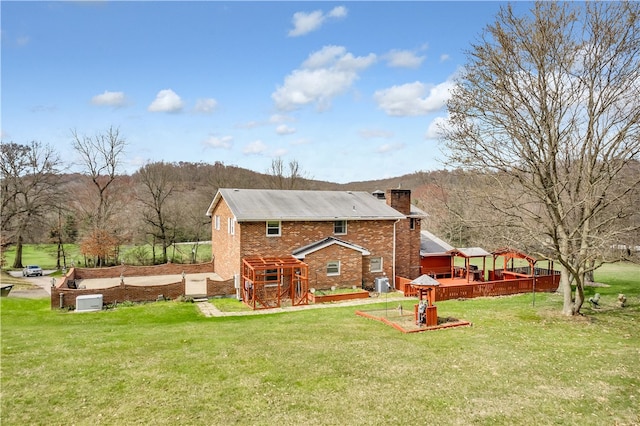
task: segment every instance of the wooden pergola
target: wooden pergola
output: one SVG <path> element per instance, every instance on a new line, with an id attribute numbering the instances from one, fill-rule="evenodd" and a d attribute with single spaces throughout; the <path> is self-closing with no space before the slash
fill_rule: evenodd
<path id="1" fill-rule="evenodd" d="M 549 261 L 549 266 L 546 271 L 544 270 L 538 269 L 538 273 L 536 273 L 536 264 L 538 260 L 530 256 L 523 252 L 513 248 L 505 247 L 492 252 L 493 260 L 493 270 L 496 271 L 496 261 L 497 257 L 503 257 L 503 275 L 506 270 L 509 276 L 525 276 L 532 277 L 541 273 L 543 275 L 551 275 L 551 271 L 553 271 L 553 261 Z M 516 268 L 514 260 L 517 259 L 521 259 L 527 261 L 529 268 L 527 274 L 520 268 Z"/>
<path id="2" fill-rule="evenodd" d="M 503 270 L 509 270 L 514 271 L 515 267 L 514 260 L 517 259 L 521 259 L 526 260 L 529 265 L 530 271 L 530 276 L 533 276 L 534 270 L 534 266 L 537 260 L 528 255 L 527 254 L 516 249 L 505 247 L 492 252 L 493 260 L 493 269 L 496 270 L 496 261 L 497 257 L 503 257 Z"/>
<path id="3" fill-rule="evenodd" d="M 283 300 L 290 300 L 293 306 L 308 304 L 308 265 L 292 256 L 286 257 L 248 257 L 243 259 L 241 294 L 243 302 L 255 310 L 280 307 Z"/>
<path id="4" fill-rule="evenodd" d="M 474 281 L 484 281 L 484 272 L 486 268 L 486 257 L 492 255 L 480 247 L 471 247 L 469 248 L 458 248 L 445 252 L 452 256 L 451 267 L 451 273 L 452 279 L 461 274 L 456 274 L 457 270 L 455 266 L 455 257 L 460 257 L 464 258 L 465 264 L 464 268 L 459 268 L 459 270 L 466 279 L 467 282 Z M 477 269 L 473 264 L 472 266 L 469 260 L 473 258 L 483 258 L 483 265 L 482 270 Z"/>

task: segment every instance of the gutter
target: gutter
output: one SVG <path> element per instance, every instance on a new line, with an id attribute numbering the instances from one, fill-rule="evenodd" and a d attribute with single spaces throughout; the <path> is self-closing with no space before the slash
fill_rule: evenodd
<path id="1" fill-rule="evenodd" d="M 395 290 L 396 276 L 396 226 L 400 221 L 402 219 L 398 219 L 394 222 L 393 227 L 393 248 L 392 253 L 393 251 L 392 264 L 392 271 L 393 287 Z"/>

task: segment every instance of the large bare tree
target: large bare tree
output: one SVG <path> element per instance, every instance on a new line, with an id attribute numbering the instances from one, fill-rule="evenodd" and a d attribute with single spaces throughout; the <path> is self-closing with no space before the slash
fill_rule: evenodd
<path id="1" fill-rule="evenodd" d="M 60 167 L 61 161 L 56 151 L 50 146 L 34 141 L 27 145 L 13 143 L 1 143 L 0 148 L 0 179 L 2 187 L 0 191 L 1 207 L 0 211 L 2 240 L 3 246 L 10 244 L 16 244 L 16 253 L 12 267 L 17 268 L 22 268 L 22 247 L 24 238 L 37 222 L 42 220 L 46 215 L 49 209 L 54 207 L 59 199 L 59 189 L 61 181 Z"/>
<path id="2" fill-rule="evenodd" d="M 174 241 L 176 224 L 175 215 L 171 215 L 171 198 L 179 184 L 179 174 L 173 165 L 162 162 L 146 164 L 138 170 L 135 176 L 140 186 L 137 197 L 144 207 L 143 212 L 143 220 L 148 226 L 154 241 L 160 241 L 162 245 L 162 262 L 166 263 L 168 259 L 167 249 Z"/>
<path id="3" fill-rule="evenodd" d="M 122 198 L 123 193 L 116 190 L 116 182 L 119 176 L 122 158 L 127 145 L 125 140 L 120 134 L 119 128 L 110 127 L 105 133 L 99 133 L 94 136 L 80 135 L 76 130 L 72 130 L 72 145 L 79 157 L 84 174 L 91 182 L 93 196 L 86 197 L 79 209 L 84 215 L 83 220 L 88 227 L 86 231 L 87 235 L 97 235 L 96 231 L 105 231 L 115 236 L 118 230 L 110 220 L 117 215 L 117 199 Z M 102 265 L 105 259 L 97 258 L 97 264 Z"/>
<path id="4" fill-rule="evenodd" d="M 622 240 L 622 236 L 634 230 L 634 221 L 623 220 L 638 212 L 629 197 L 638 190 L 639 178 L 636 165 L 640 150 L 640 2 L 575 3 L 537 2 L 527 14 L 518 17 L 510 6 L 503 7 L 468 53 L 468 62 L 460 74 L 448 105 L 450 118 L 442 130 L 451 163 L 492 177 L 496 181 L 490 194 L 484 194 L 482 206 L 495 210 L 505 223 L 517 228 L 520 232 L 510 234 L 515 245 L 517 234 L 541 255 L 558 261 L 561 271 L 560 290 L 564 296 L 563 311 L 567 316 L 579 313 L 584 300 L 584 276 L 600 265 L 608 248 Z"/>

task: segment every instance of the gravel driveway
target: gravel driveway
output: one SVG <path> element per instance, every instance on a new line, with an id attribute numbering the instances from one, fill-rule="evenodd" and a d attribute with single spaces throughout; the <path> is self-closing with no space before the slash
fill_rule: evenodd
<path id="1" fill-rule="evenodd" d="M 50 296 L 51 292 L 51 278 L 46 275 L 53 273 L 53 270 L 43 270 L 44 276 L 40 277 L 24 277 L 25 282 L 33 285 L 33 289 L 18 289 L 14 287 L 9 294 L 8 297 L 35 298 L 45 298 Z M 14 277 L 22 277 L 22 271 L 8 271 L 9 274 Z"/>

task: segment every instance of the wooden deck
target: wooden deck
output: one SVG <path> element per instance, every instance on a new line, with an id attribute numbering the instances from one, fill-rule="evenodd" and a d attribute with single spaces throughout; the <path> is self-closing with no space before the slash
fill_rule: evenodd
<path id="1" fill-rule="evenodd" d="M 438 301 L 455 299 L 498 296 L 532 292 L 535 288 L 535 292 L 551 292 L 556 291 L 559 284 L 560 274 L 549 275 L 525 276 L 514 278 L 489 281 L 467 281 L 465 277 L 445 278 L 436 279 L 440 284 L 436 289 L 435 299 Z M 415 297 L 417 294 L 416 288 L 410 284 L 411 280 L 399 277 L 396 281 L 396 288 L 402 291 L 406 297 Z"/>

